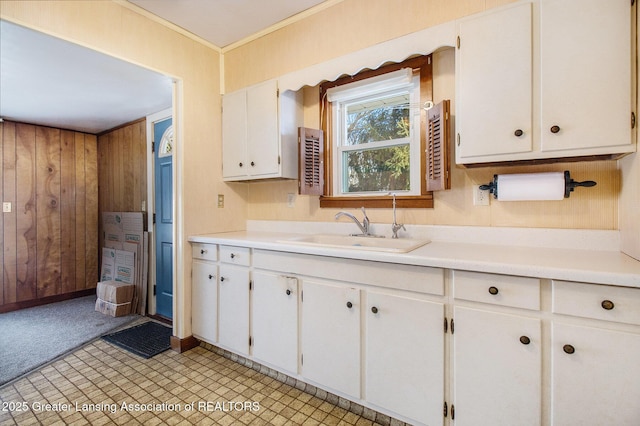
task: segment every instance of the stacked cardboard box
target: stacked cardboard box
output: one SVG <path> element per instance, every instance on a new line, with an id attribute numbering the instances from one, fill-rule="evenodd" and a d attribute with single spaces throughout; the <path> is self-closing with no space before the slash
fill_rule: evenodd
<path id="1" fill-rule="evenodd" d="M 131 314 L 131 308 L 134 291 L 134 285 L 123 282 L 118 282 L 112 281 L 102 281 L 97 284 L 97 297 L 95 310 L 107 315 L 115 317 Z"/>
<path id="2" fill-rule="evenodd" d="M 131 312 L 145 315 L 147 292 L 148 245 L 148 233 L 144 231 L 144 212 L 104 212 L 102 218 L 104 234 L 104 244 L 102 256 L 100 280 L 123 282 L 134 286 L 133 294 L 131 302 Z"/>

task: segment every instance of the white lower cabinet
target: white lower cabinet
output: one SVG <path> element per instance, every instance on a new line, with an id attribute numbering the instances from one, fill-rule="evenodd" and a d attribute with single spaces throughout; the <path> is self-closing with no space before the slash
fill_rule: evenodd
<path id="1" fill-rule="evenodd" d="M 598 285 L 577 282 L 553 281 L 553 314 L 551 345 L 551 419 L 553 425 L 639 425 L 640 419 L 640 289 Z"/>
<path id="2" fill-rule="evenodd" d="M 366 290 L 365 319 L 365 389 L 364 400 L 421 423 L 433 425 L 442 424 L 443 416 L 444 386 L 444 334 L 443 330 L 444 304 L 440 303 Z"/>
<path id="3" fill-rule="evenodd" d="M 455 425 L 492 426 L 528 425 L 537 426 L 541 424 L 541 319 L 455 306 L 454 311 L 453 354 L 453 397 Z"/>
<path id="4" fill-rule="evenodd" d="M 241 354 L 249 355 L 249 288 L 250 284 L 249 273 L 249 268 L 223 263 L 219 265 L 219 343 L 226 348 Z"/>
<path id="5" fill-rule="evenodd" d="M 211 244 L 193 244 L 192 327 L 195 336 L 361 404 L 413 424 L 458 426 L 545 425 L 639 425 L 640 407 L 640 289 L 466 271 L 450 271 L 447 276 L 442 269 L 325 257 Z"/>
<path id="6" fill-rule="evenodd" d="M 640 421 L 640 334 L 559 323 L 555 323 L 552 332 L 552 424 L 565 426 L 577 425 L 638 425 Z"/>
<path id="7" fill-rule="evenodd" d="M 192 269 L 192 331 L 194 335 L 208 342 L 213 343 L 217 342 L 217 321 L 218 303 L 217 264 L 209 262 L 194 261 Z"/>
<path id="8" fill-rule="evenodd" d="M 298 278 L 285 275 L 263 271 L 255 271 L 253 275 L 253 284 L 251 309 L 252 317 L 252 355 L 257 359 L 296 375 L 298 364 Z"/>
<path id="9" fill-rule="evenodd" d="M 302 284 L 301 325 L 301 338 L 302 358 L 301 373 L 303 377 L 340 393 L 356 398 L 360 398 L 360 353 L 360 312 L 361 308 L 360 291 L 345 284 L 334 283 L 311 279 L 304 279 Z"/>

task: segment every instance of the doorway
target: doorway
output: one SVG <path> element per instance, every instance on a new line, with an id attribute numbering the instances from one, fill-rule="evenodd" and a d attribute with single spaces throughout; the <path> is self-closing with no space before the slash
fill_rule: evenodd
<path id="1" fill-rule="evenodd" d="M 172 114 L 172 110 L 166 110 L 147 117 L 147 124 L 152 142 L 152 178 L 148 181 L 152 183 L 151 200 L 152 210 L 151 225 L 153 230 L 152 257 L 152 285 L 150 309 L 150 313 L 169 320 L 173 320 L 173 256 L 174 252 L 173 235 L 173 157 L 175 140 Z"/>

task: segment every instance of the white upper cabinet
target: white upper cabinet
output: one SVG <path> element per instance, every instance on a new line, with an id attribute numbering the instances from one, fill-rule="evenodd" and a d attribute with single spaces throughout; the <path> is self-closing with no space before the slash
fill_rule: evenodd
<path id="1" fill-rule="evenodd" d="M 457 155 L 458 163 L 466 162 L 480 156 L 528 152 L 532 151 L 532 79 L 531 4 L 527 3 L 461 21 L 458 28 L 459 45 L 456 63 L 457 86 L 456 91 Z"/>
<path id="2" fill-rule="evenodd" d="M 628 147 L 631 143 L 631 38 L 631 0 L 544 0 L 540 2 L 541 128 L 541 150 L 546 151 L 556 150 L 615 147 Z"/>
<path id="3" fill-rule="evenodd" d="M 223 177 L 225 181 L 277 178 L 297 179 L 298 150 L 297 129 L 303 122 L 301 93 L 289 91 L 279 93 L 277 80 L 271 80 L 223 96 L 222 134 L 223 138 Z"/>
<path id="4" fill-rule="evenodd" d="M 456 162 L 463 164 L 589 156 L 616 156 L 635 151 L 636 147 L 632 135 L 634 56 L 632 49 L 632 17 L 636 10 L 629 0 L 538 0 L 531 2 L 521 2 L 459 20 L 457 27 L 460 45 L 456 50 Z"/>

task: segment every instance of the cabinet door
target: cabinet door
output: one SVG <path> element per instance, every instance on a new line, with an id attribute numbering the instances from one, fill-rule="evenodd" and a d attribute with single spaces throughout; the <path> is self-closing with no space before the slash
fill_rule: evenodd
<path id="1" fill-rule="evenodd" d="M 425 424 L 437 424 L 442 422 L 442 406 L 444 399 L 444 334 L 443 330 L 444 304 L 372 292 L 367 292 L 365 319 L 366 328 L 365 347 L 366 370 L 365 383 L 365 399 L 369 402 Z"/>
<path id="2" fill-rule="evenodd" d="M 356 398 L 360 398 L 360 291 L 343 285 L 333 285 L 327 282 L 304 280 L 301 310 L 302 308 L 302 360 L 301 373 L 305 378 Z"/>
<path id="3" fill-rule="evenodd" d="M 467 425 L 480 426 L 541 425 L 541 325 L 539 319 L 529 318 L 462 307 L 455 307 L 453 342 L 455 425 L 460 426 Z"/>
<path id="4" fill-rule="evenodd" d="M 248 174 L 246 146 L 247 148 L 247 97 L 246 90 L 241 90 L 224 95 L 222 101 L 223 105 L 222 124 L 222 143 L 223 177 L 230 178 L 242 176 Z"/>
<path id="5" fill-rule="evenodd" d="M 229 349 L 242 354 L 248 354 L 249 350 L 249 273 L 248 268 L 225 264 L 220 264 L 219 269 L 219 343 Z"/>
<path id="6" fill-rule="evenodd" d="M 262 175 L 277 174 L 280 168 L 280 155 L 279 144 L 277 80 L 271 80 L 247 89 L 247 143 L 248 175 L 259 177 Z"/>
<path id="7" fill-rule="evenodd" d="M 556 323 L 552 328 L 552 425 L 637 425 L 640 418 L 640 335 L 594 328 Z"/>
<path id="8" fill-rule="evenodd" d="M 456 58 L 456 115 L 457 136 L 456 157 L 458 163 L 474 161 L 472 157 L 500 154 L 527 152 L 532 150 L 532 75 L 531 4 L 526 3 L 460 21 L 458 28 L 460 43 Z"/>
<path id="9" fill-rule="evenodd" d="M 218 287 L 217 282 L 217 266 L 213 263 L 194 261 L 192 268 L 192 331 L 195 336 L 204 340 L 210 343 L 215 343 L 217 340 Z"/>
<path id="10" fill-rule="evenodd" d="M 629 0 L 541 0 L 540 5 L 541 106 L 541 150 L 592 148 L 631 144 L 631 16 L 633 8 Z M 555 125 L 560 129 L 555 134 L 550 130 Z"/>
<path id="11" fill-rule="evenodd" d="M 252 313 L 252 354 L 256 358 L 293 373 L 297 375 L 298 357 L 298 278 L 260 271 L 256 271 L 253 276 Z"/>

